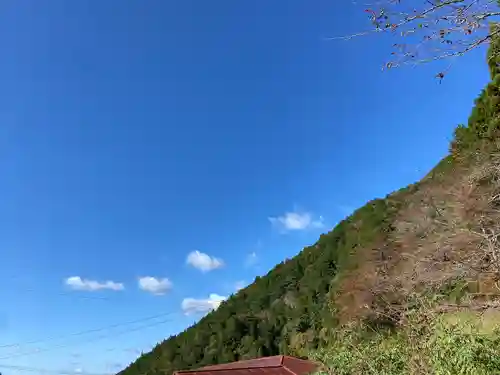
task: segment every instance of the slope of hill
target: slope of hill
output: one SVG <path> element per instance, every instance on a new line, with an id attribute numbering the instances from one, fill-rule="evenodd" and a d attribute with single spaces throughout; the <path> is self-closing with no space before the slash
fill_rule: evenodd
<path id="1" fill-rule="evenodd" d="M 169 374 L 178 369 L 186 369 L 252 357 L 279 354 L 306 356 L 318 348 L 334 347 L 337 352 L 346 355 L 354 351 L 338 344 L 347 342 L 345 335 L 339 342 L 339 332 L 346 332 L 344 327 L 363 326 L 361 336 L 355 336 L 358 343 L 374 338 L 366 338 L 367 332 L 401 332 L 401 327 L 415 320 L 409 312 L 423 308 L 435 316 L 440 312 L 461 309 L 476 311 L 496 305 L 500 265 L 500 248 L 497 242 L 500 229 L 500 140 L 500 73 L 498 52 L 500 45 L 498 40 L 491 44 L 488 61 L 492 80 L 477 99 L 467 126 L 458 126 L 448 156 L 421 181 L 384 198 L 371 201 L 340 223 L 330 232 L 321 236 L 315 245 L 303 249 L 297 256 L 279 264 L 266 275 L 227 300 L 217 309 L 183 332 L 160 343 L 151 352 L 144 354 L 119 374 L 123 375 Z M 407 351 L 396 361 L 395 373 L 402 373 L 412 354 Z M 500 372 L 500 363 L 489 361 L 489 365 Z M 384 339 L 384 348 L 399 348 L 399 344 L 393 347 Z M 368 354 L 374 347 L 360 345 Z M 384 351 L 384 362 L 391 356 Z M 488 350 L 500 344 L 500 338 Z M 425 363 L 432 365 L 434 356 Z M 491 356 L 500 359 L 500 352 Z"/>

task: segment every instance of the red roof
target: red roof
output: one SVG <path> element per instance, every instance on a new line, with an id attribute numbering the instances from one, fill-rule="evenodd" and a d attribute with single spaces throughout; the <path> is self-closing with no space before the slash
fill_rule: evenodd
<path id="1" fill-rule="evenodd" d="M 310 361 L 287 356 L 271 356 L 223 364 L 207 366 L 199 369 L 194 370 L 176 371 L 175 375 L 251 375 L 306 375 L 318 369 L 318 364 Z"/>

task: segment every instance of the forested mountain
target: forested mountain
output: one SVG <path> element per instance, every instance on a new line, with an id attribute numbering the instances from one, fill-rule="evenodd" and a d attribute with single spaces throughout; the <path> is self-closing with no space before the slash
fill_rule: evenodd
<path id="1" fill-rule="evenodd" d="M 278 354 L 307 356 L 310 350 L 327 345 L 338 328 L 353 321 L 376 325 L 390 324 L 398 319 L 398 306 L 403 306 L 415 292 L 443 291 L 458 280 L 481 280 L 475 295 L 489 295 L 486 290 L 496 276 L 498 252 L 495 235 L 500 228 L 500 158 L 497 154 L 499 150 L 500 110 L 500 60 L 496 53 L 500 44 L 496 40 L 491 47 L 488 61 L 492 81 L 478 97 L 467 125 L 458 127 L 448 155 L 424 180 L 383 198 L 371 201 L 338 224 L 331 232 L 322 235 L 314 245 L 304 248 L 298 255 L 279 264 L 266 275 L 228 299 L 217 309 L 183 332 L 164 341 L 122 371 L 121 375 L 169 374 L 178 369 L 188 369 L 247 358 Z"/>

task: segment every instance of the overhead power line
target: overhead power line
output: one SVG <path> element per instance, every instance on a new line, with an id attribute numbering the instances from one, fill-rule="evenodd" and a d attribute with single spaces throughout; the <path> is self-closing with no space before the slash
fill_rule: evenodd
<path id="1" fill-rule="evenodd" d="M 84 294 L 75 293 L 75 291 L 63 291 L 59 292 L 53 293 L 58 296 L 69 296 L 73 297 L 77 299 L 94 300 L 105 300 L 103 301 L 111 300 L 111 298 L 103 296 L 83 295 Z M 22 289 L 23 294 L 24 293 L 35 293 L 40 292 L 36 289 L 31 287 L 26 289 Z"/>
<path id="2" fill-rule="evenodd" d="M 16 290 L 23 293 L 34 293 L 41 292 L 35 286 L 31 285 L 20 284 L 18 283 L 26 280 L 17 275 L 13 275 L 9 277 L 8 275 L 3 275 L 2 279 L 8 279 L 12 285 L 11 289 Z M 108 301 L 113 299 L 111 297 L 105 296 L 90 295 L 86 294 L 77 293 L 73 290 L 67 290 L 54 293 L 55 295 L 60 296 L 65 296 L 72 297 L 77 299 L 94 300 L 101 300 Z"/>
<path id="3" fill-rule="evenodd" d="M 34 368 L 36 367 L 18 366 L 12 365 L 0 364 L 0 369 L 7 369 L 21 371 L 31 372 L 35 372 L 43 374 L 66 375 L 113 375 L 110 373 L 95 373 L 80 371 L 56 370 L 52 369 Z"/>
<path id="4" fill-rule="evenodd" d="M 111 329 L 134 324 L 143 322 L 166 316 L 172 315 L 174 313 L 163 313 L 134 320 L 110 325 L 98 328 L 75 332 L 69 334 L 49 337 L 44 339 L 39 339 L 23 342 L 13 343 L 2 345 L 0 345 L 0 349 L 30 345 L 43 343 L 51 341 L 89 334 L 91 333 L 95 333 Z"/>
<path id="5" fill-rule="evenodd" d="M 104 339 L 115 337 L 122 335 L 138 331 L 163 324 L 173 320 L 170 318 L 149 324 L 117 332 L 113 334 L 99 336 L 93 339 L 81 342 L 77 342 L 76 344 L 85 344 Z M 50 351 L 55 349 L 64 348 L 72 346 L 72 344 L 62 344 L 43 349 L 24 352 L 18 353 L 8 356 L 0 357 L 0 360 L 4 360 L 9 359 L 41 353 Z"/>

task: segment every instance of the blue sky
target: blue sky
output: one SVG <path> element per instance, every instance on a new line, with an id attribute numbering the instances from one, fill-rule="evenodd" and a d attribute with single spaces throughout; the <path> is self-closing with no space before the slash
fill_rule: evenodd
<path id="1" fill-rule="evenodd" d="M 446 152 L 453 127 L 466 120 L 473 100 L 488 79 L 482 50 L 465 57 L 441 86 L 433 78 L 437 66 L 381 72 L 380 67 L 388 55 L 387 40 L 368 38 L 345 42 L 325 41 L 325 37 L 357 31 L 367 25 L 364 13 L 347 2 L 319 0 L 258 1 L 234 0 L 199 1 L 18 1 L 0 3 L 0 194 L 0 369 L 4 375 L 23 372 L 1 366 L 27 366 L 68 371 L 113 372 L 160 340 L 185 328 L 219 300 L 309 244 L 354 208 L 421 178 Z M 92 333 L 70 336 L 75 333 L 160 315 L 154 319 Z"/>

